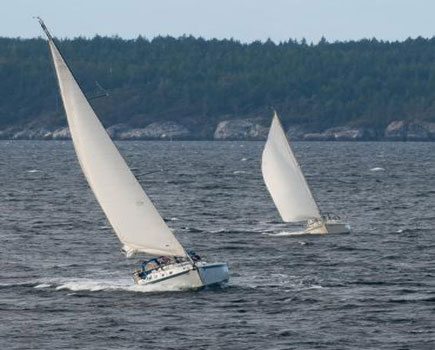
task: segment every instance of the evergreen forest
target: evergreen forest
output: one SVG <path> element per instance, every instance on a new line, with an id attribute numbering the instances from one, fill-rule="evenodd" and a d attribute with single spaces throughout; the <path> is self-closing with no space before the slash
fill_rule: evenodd
<path id="1" fill-rule="evenodd" d="M 81 38 L 57 40 L 58 46 L 106 127 L 121 122 L 138 128 L 154 121 L 172 120 L 196 129 L 211 130 L 220 120 L 271 116 L 270 107 L 276 108 L 286 124 L 307 125 L 316 130 L 337 126 L 368 126 L 381 129 L 394 120 L 412 120 L 435 121 L 435 39 L 416 38 L 400 42 L 383 42 L 375 39 L 332 43 L 322 40 L 316 44 L 291 40 L 277 44 L 271 41 L 243 43 L 233 40 L 208 40 L 188 36 L 178 37 L 157 37 L 151 40 L 141 37 L 133 40 L 96 36 L 91 39 Z M 0 129 L 11 126 L 40 125 L 60 126 L 66 124 L 47 44 L 43 39 L 0 38 Z M 109 97 L 95 98 L 107 92 Z"/>

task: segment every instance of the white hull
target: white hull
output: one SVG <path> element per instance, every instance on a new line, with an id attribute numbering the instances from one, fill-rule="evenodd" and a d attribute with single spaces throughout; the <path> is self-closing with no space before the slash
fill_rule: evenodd
<path id="1" fill-rule="evenodd" d="M 324 221 L 317 221 L 313 223 L 308 225 L 304 233 L 313 234 L 327 234 L 325 233 L 339 234 L 350 233 L 351 229 L 349 225 L 339 220 L 326 220 Z"/>
<path id="2" fill-rule="evenodd" d="M 174 264 L 166 266 L 150 273 L 144 278 L 140 277 L 135 273 L 133 277 L 136 283 L 142 286 L 155 286 L 160 289 L 177 290 L 183 290 L 196 289 L 208 286 L 217 285 L 227 282 L 229 280 L 228 269 L 227 265 L 223 263 L 213 263 L 215 264 L 199 263 L 194 266 L 189 262 L 184 262 L 186 263 Z"/>
<path id="3" fill-rule="evenodd" d="M 228 269 L 227 265 L 224 263 L 212 263 L 210 264 L 206 263 L 201 264 L 197 264 L 197 267 L 203 286 L 208 286 L 217 285 L 223 283 L 228 282 L 229 278 Z"/>

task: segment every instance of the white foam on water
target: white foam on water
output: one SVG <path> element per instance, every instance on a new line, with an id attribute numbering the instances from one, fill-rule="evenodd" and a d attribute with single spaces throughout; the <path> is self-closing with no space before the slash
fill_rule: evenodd
<path id="1" fill-rule="evenodd" d="M 281 231 L 283 232 L 273 233 L 262 233 L 269 236 L 272 236 L 279 237 L 284 236 L 297 236 L 301 235 L 310 234 L 308 233 L 303 231 L 299 231 L 293 232 Z"/>
<path id="2" fill-rule="evenodd" d="M 248 172 L 246 171 L 233 171 L 233 174 L 237 174 L 235 175 L 240 174 L 248 174 Z"/>
<path id="3" fill-rule="evenodd" d="M 25 286 L 27 285 L 32 282 L 22 282 L 20 283 L 0 283 L 0 287 L 8 287 Z"/>
<path id="4" fill-rule="evenodd" d="M 375 171 L 373 172 L 380 171 L 384 171 L 385 169 L 381 167 L 376 167 L 371 169 L 369 170 L 371 171 Z"/>
<path id="5" fill-rule="evenodd" d="M 32 170 L 28 170 L 27 173 L 36 173 L 41 172 L 42 174 L 42 171 L 41 170 L 33 169 Z"/>
<path id="6" fill-rule="evenodd" d="M 320 285 L 315 285 L 307 286 L 295 285 L 291 288 L 288 288 L 283 291 L 287 293 L 298 292 L 308 290 L 313 290 L 324 289 L 326 288 Z"/>
<path id="7" fill-rule="evenodd" d="M 320 285 L 310 285 L 312 286 L 308 286 L 297 289 L 299 290 L 303 290 L 318 289 L 322 289 L 326 288 Z"/>
<path id="8" fill-rule="evenodd" d="M 186 288 L 164 287 L 157 285 L 140 286 L 135 284 L 132 279 L 106 280 L 86 278 L 72 278 L 70 279 L 60 279 L 56 281 L 51 279 L 49 284 L 45 281 L 35 286 L 36 289 L 53 287 L 59 291 L 66 290 L 74 292 L 83 291 L 97 292 L 102 291 L 118 291 L 139 292 L 143 293 L 150 292 L 184 291 L 187 289 Z"/>

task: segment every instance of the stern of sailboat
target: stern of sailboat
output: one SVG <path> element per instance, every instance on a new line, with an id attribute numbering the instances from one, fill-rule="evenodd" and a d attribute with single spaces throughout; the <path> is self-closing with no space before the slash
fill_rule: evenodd
<path id="1" fill-rule="evenodd" d="M 210 286 L 217 285 L 228 282 L 229 278 L 228 268 L 227 264 L 223 263 L 202 263 L 197 265 L 198 271 L 204 286 Z"/>
<path id="2" fill-rule="evenodd" d="M 332 233 L 339 234 L 350 233 L 351 230 L 350 225 L 342 221 L 340 217 L 334 214 L 326 213 L 328 214 L 322 214 L 320 218 L 310 219 L 307 223 L 307 227 L 305 233 L 317 234 L 321 234 Z"/>

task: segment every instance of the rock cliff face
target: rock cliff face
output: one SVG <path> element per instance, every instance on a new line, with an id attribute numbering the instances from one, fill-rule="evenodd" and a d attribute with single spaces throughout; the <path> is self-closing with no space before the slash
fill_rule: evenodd
<path id="1" fill-rule="evenodd" d="M 307 141 L 359 141 L 372 140 L 376 139 L 376 133 L 374 129 L 364 128 L 337 127 L 328 129 L 322 132 L 311 132 L 307 127 L 299 126 L 291 126 L 287 131 L 287 136 L 294 141 L 302 140 Z M 268 127 L 262 126 L 267 122 L 257 119 L 240 119 L 236 120 L 229 120 L 220 122 L 217 127 L 214 136 L 214 140 L 266 140 L 268 132 Z"/>
<path id="2" fill-rule="evenodd" d="M 337 127 L 328 129 L 320 133 L 308 133 L 303 136 L 303 140 L 308 141 L 359 141 L 376 140 L 376 133 L 374 129 L 366 128 Z"/>
<path id="3" fill-rule="evenodd" d="M 306 128 L 299 126 L 290 126 L 286 133 L 289 140 L 294 141 L 298 141 L 303 140 L 306 133 L 307 133 Z"/>
<path id="4" fill-rule="evenodd" d="M 390 141 L 435 141 L 435 123 L 426 122 L 418 121 L 406 121 L 400 120 L 391 122 L 387 127 L 384 133 L 384 139 Z"/>
<path id="5" fill-rule="evenodd" d="M 394 141 L 405 140 L 406 138 L 407 130 L 407 126 L 405 121 L 392 121 L 387 127 L 384 133 L 384 137 L 389 140 Z"/>
<path id="6" fill-rule="evenodd" d="M 191 132 L 187 128 L 182 125 L 175 122 L 169 121 L 162 122 L 155 122 L 150 124 L 144 128 L 129 129 L 122 131 L 117 134 L 116 138 L 122 140 L 135 140 L 158 139 L 185 139 L 191 137 Z"/>
<path id="7" fill-rule="evenodd" d="M 112 126 L 107 129 L 108 134 L 114 139 L 123 140 L 144 140 L 167 139 L 185 139 L 193 136 L 191 132 L 185 127 L 177 123 L 169 121 L 157 122 L 150 124 L 144 128 L 131 128 L 127 125 L 123 124 L 117 124 Z M 71 135 L 68 127 L 64 127 L 51 130 L 43 128 L 29 128 L 19 129 L 12 128 L 0 131 L 0 139 L 25 140 L 64 140 L 71 139 Z"/>
<path id="8" fill-rule="evenodd" d="M 222 121 L 218 124 L 214 134 L 214 140 L 265 140 L 268 132 L 268 128 L 261 125 L 259 120 L 255 119 L 237 119 L 235 120 L 230 120 Z"/>
<path id="9" fill-rule="evenodd" d="M 51 136 L 53 140 L 64 140 L 71 139 L 71 135 L 68 127 L 65 127 L 54 130 L 51 135 Z"/>
<path id="10" fill-rule="evenodd" d="M 362 127 L 357 128 L 344 126 L 340 127 L 330 128 L 320 132 L 314 132 L 307 126 L 294 125 L 289 127 L 287 134 L 290 140 L 295 141 L 369 141 L 374 140 L 397 141 L 435 141 L 435 123 L 419 121 L 410 121 L 398 120 L 390 123 L 385 130 L 376 130 L 372 128 Z M 112 138 L 118 140 L 154 140 L 203 139 L 207 137 L 200 131 L 193 132 L 185 126 L 173 121 L 153 122 L 143 128 L 133 128 L 126 124 L 118 124 L 110 126 L 107 130 Z M 213 136 L 213 140 L 266 140 L 270 121 L 260 118 L 248 118 L 244 119 L 226 120 L 219 122 L 215 129 Z M 39 126 L 28 126 L 24 128 L 11 128 L 0 130 L 0 139 L 19 140 L 65 140 L 71 138 L 68 126 L 51 129 Z M 208 129 L 212 129 L 214 125 L 208 125 Z"/>
<path id="11" fill-rule="evenodd" d="M 44 128 L 38 128 L 36 129 L 12 130 L 9 130 L 6 132 L 10 134 L 10 138 L 14 140 L 41 140 L 52 139 L 52 132 Z"/>
<path id="12" fill-rule="evenodd" d="M 112 139 L 117 139 L 121 133 L 128 131 L 130 129 L 128 125 L 126 124 L 115 124 L 106 129 L 109 135 Z"/>

